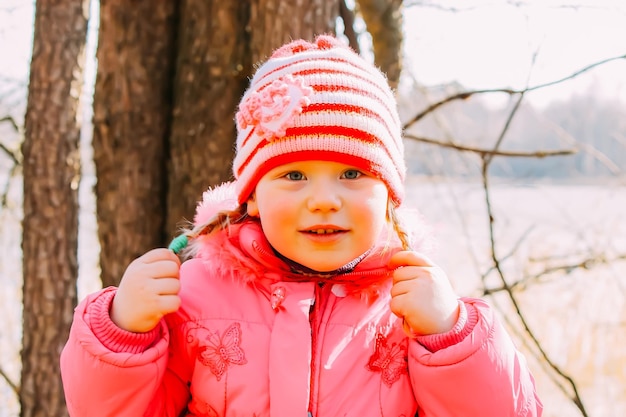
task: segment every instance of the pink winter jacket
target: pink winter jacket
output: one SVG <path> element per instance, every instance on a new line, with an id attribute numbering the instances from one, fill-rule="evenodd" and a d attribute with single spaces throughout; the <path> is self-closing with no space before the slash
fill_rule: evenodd
<path id="1" fill-rule="evenodd" d="M 250 222 L 202 239 L 196 258 L 184 262 L 180 270 L 182 307 L 177 313 L 167 316 L 154 331 L 137 335 L 115 327 L 108 313 L 116 288 L 107 288 L 84 299 L 76 309 L 70 336 L 61 356 L 61 369 L 69 413 L 73 417 L 207 416 L 335 417 L 344 416 L 471 417 L 541 416 L 542 407 L 525 361 L 484 300 L 460 299 L 461 313 L 456 327 L 448 333 L 410 339 L 403 333 L 401 322 L 389 309 L 390 275 L 386 265 L 392 251 L 374 250 L 352 270 L 324 285 L 309 281 L 272 253 L 257 223 Z M 368 287 L 354 285 L 361 277 Z"/>

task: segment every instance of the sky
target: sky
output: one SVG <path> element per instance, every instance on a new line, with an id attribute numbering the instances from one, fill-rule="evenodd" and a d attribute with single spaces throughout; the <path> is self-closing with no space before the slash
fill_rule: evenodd
<path id="1" fill-rule="evenodd" d="M 428 85 L 457 81 L 467 88 L 484 88 L 505 87 L 522 88 L 545 83 L 566 77 L 593 63 L 626 54 L 626 0 L 553 1 L 549 0 L 514 1 L 440 0 L 419 2 L 432 5 L 410 6 L 405 9 L 405 36 L 407 61 L 405 65 L 420 84 Z M 561 85 L 532 92 L 526 98 L 538 104 L 545 104 L 551 100 L 566 98 L 572 94 L 592 90 L 602 97 L 626 99 L 626 58 L 600 66 Z"/>
<path id="2" fill-rule="evenodd" d="M 626 0 L 491 0 L 405 0 L 405 66 L 421 85 L 434 85 L 456 81 L 468 89 L 506 87 L 521 88 L 560 79 L 598 61 L 626 54 Z M 33 2 L 22 0 L 0 0 L 0 84 L 4 79 L 26 81 L 32 38 Z M 527 96 L 528 100 L 540 105 L 581 92 L 592 90 L 602 97 L 626 99 L 626 59 L 603 65 L 567 83 L 533 92 Z"/>

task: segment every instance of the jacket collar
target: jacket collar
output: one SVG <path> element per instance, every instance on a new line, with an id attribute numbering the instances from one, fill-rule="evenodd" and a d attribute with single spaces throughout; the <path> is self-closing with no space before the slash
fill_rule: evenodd
<path id="1" fill-rule="evenodd" d="M 310 282 L 341 284 L 346 294 L 361 293 L 378 293 L 382 287 L 387 288 L 391 275 L 391 270 L 387 267 L 390 257 L 400 249 L 381 243 L 347 266 L 329 273 L 320 273 L 291 262 L 276 254 L 266 238 L 258 221 L 248 220 L 240 224 L 236 224 L 209 236 L 198 238 L 204 240 L 196 255 L 209 265 L 211 270 L 218 269 L 230 276 L 247 282 L 268 279 L 272 282 L 279 281 Z"/>
<path id="2" fill-rule="evenodd" d="M 205 262 L 210 271 L 214 271 L 220 275 L 244 282 L 257 281 L 261 278 L 273 281 L 309 281 L 339 283 L 345 286 L 345 293 L 378 294 L 384 288 L 388 288 L 391 272 L 387 266 L 390 257 L 399 250 L 399 242 L 395 239 L 388 239 L 386 230 L 378 243 L 359 259 L 355 260 L 355 265 L 329 274 L 322 274 L 287 261 L 276 254 L 265 237 L 258 221 L 250 219 L 242 223 L 231 225 L 227 228 L 207 236 L 200 236 L 192 242 L 192 254 Z M 203 200 L 198 204 L 194 221 L 196 225 L 205 223 L 221 211 L 233 210 L 237 208 L 236 186 L 235 182 L 228 182 L 203 192 Z M 428 253 L 433 246 L 430 231 L 417 211 L 404 208 L 398 212 L 411 239 L 412 249 Z"/>

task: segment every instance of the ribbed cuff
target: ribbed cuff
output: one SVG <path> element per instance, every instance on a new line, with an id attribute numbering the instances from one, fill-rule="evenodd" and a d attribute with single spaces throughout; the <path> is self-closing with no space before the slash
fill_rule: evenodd
<path id="1" fill-rule="evenodd" d="M 144 333 L 136 333 L 127 331 L 120 328 L 112 321 L 109 314 L 111 305 L 117 290 L 105 290 L 102 294 L 93 301 L 87 308 L 87 312 L 89 319 L 89 325 L 97 339 L 108 349 L 117 353 L 141 353 L 156 343 L 161 335 L 161 325 L 157 326 L 151 331 Z"/>
<path id="2" fill-rule="evenodd" d="M 459 299 L 459 316 L 457 321 L 453 328 L 449 331 L 444 333 L 428 335 L 417 336 L 416 339 L 419 343 L 431 352 L 435 352 L 456 344 L 464 340 L 466 336 L 470 334 L 478 321 L 479 317 L 478 313 L 475 307 L 470 304 L 465 303 Z"/>

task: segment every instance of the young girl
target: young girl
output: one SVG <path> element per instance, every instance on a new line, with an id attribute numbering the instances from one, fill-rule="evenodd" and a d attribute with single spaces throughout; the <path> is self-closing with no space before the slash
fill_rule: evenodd
<path id="1" fill-rule="evenodd" d="M 543 410 L 526 363 L 485 301 L 456 296 L 443 271 L 417 250 L 423 249 L 422 228 L 414 218 L 401 222 L 405 172 L 401 128 L 394 98 L 382 73 L 331 36 L 320 36 L 313 43 L 294 41 L 277 50 L 256 73 L 237 110 L 237 152 L 233 167 L 235 181 L 205 192 L 191 230 L 184 232 L 190 243 L 183 251 L 184 264 L 175 254 L 184 244 L 176 244 L 175 250 L 154 249 L 129 264 L 118 288 L 107 288 L 86 298 L 77 308 L 70 337 L 61 357 L 63 380 L 70 416 L 204 416 L 336 417 L 341 416 L 471 417 L 540 416 Z"/>

